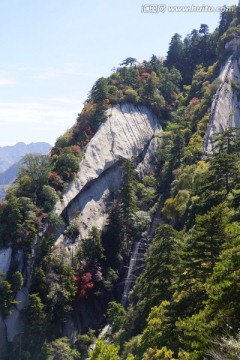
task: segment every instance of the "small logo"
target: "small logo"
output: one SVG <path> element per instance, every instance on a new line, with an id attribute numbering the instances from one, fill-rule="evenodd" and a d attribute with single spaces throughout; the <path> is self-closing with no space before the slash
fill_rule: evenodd
<path id="1" fill-rule="evenodd" d="M 166 10 L 166 5 L 162 4 L 143 4 L 142 6 L 142 10 L 140 10 L 144 13 L 160 13 L 161 11 L 163 14 Z"/>

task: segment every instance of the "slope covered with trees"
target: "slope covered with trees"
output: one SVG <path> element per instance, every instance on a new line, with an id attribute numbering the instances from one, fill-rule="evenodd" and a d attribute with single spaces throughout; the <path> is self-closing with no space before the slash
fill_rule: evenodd
<path id="1" fill-rule="evenodd" d="M 154 56 L 140 64 L 133 58 L 129 57 L 107 78 L 100 78 L 93 87 L 82 111 L 73 127 L 56 141 L 50 156 L 27 155 L 16 181 L 8 190 L 5 201 L 0 205 L 0 247 L 12 246 L 15 252 L 24 250 L 25 262 L 30 261 L 32 248 L 39 232 L 35 259 L 32 268 L 29 303 L 24 312 L 25 324 L 24 337 L 19 337 L 9 348 L 7 359 L 16 359 L 20 355 L 22 359 L 92 359 L 162 359 L 168 360 L 239 359 L 239 259 L 240 234 L 239 230 L 240 188 L 240 139 L 237 129 L 233 128 L 216 135 L 216 147 L 220 150 L 210 157 L 203 157 L 202 144 L 211 112 L 211 103 L 219 85 L 218 75 L 221 67 L 232 51 L 225 48 L 225 44 L 240 34 L 240 14 L 237 6 L 234 11 L 221 13 L 220 26 L 210 35 L 207 25 L 202 24 L 199 30 L 194 29 L 182 42 L 180 34 L 173 35 L 166 60 Z M 108 215 L 108 223 L 102 233 L 94 226 L 87 238 L 82 240 L 75 254 L 55 250 L 56 231 L 62 219 L 52 214 L 53 207 L 77 172 L 84 149 L 106 118 L 105 110 L 111 105 L 126 102 L 145 105 L 158 116 L 164 129 L 159 139 L 159 146 L 155 156 L 155 170 L 150 174 L 139 178 L 132 161 L 122 159 L 122 185 L 114 200 Z M 89 347 L 95 339 L 94 329 L 85 329 L 74 342 L 64 336 L 63 328 L 70 312 L 76 313 L 87 304 L 94 306 L 100 302 L 113 331 L 106 342 L 99 338 L 96 348 L 88 353 Z M 143 264 L 139 267 L 137 280 L 129 298 L 126 310 L 120 304 L 124 278 L 132 244 L 140 237 L 147 237 L 151 220 L 159 204 L 159 197 L 165 201 L 162 210 L 162 224 L 157 229 Z M 23 275 L 13 266 L 6 279 L 0 281 L 0 312 L 5 319 L 15 303 L 15 295 L 24 283 Z M 77 239 L 79 232 L 77 223 L 71 222 L 63 234 L 71 243 Z M 100 325 L 104 325 L 103 316 Z"/>

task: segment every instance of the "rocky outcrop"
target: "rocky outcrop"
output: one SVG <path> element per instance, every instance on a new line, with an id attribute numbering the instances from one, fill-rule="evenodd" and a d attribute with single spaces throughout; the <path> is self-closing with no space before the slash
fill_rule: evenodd
<path id="1" fill-rule="evenodd" d="M 235 50 L 227 61 L 220 74 L 221 83 L 216 93 L 212 106 L 211 111 L 211 115 L 207 130 L 204 138 L 203 149 L 205 154 L 211 154 L 214 150 L 214 134 L 218 132 L 224 131 L 227 127 L 240 127 L 240 113 L 239 90 L 236 88 L 240 86 L 240 60 L 237 58 Z"/>
<path id="2" fill-rule="evenodd" d="M 68 189 L 63 196 L 62 201 L 57 203 L 55 209 L 55 213 L 60 214 L 69 221 L 79 214 L 79 226 L 81 238 L 87 237 L 89 229 L 94 225 L 102 229 L 106 219 L 108 206 L 112 199 L 112 194 L 120 188 L 121 174 L 121 167 L 119 162 L 122 158 L 129 159 L 138 159 L 139 164 L 138 167 L 139 172 L 143 173 L 145 167 L 150 169 L 151 163 L 150 159 L 153 155 L 157 145 L 157 141 L 153 139 L 156 134 L 162 131 L 161 126 L 156 116 L 144 106 L 138 106 L 130 104 L 112 106 L 107 112 L 107 121 L 101 125 L 98 131 L 87 146 L 82 160 L 80 164 L 80 169 L 74 181 L 70 184 Z M 58 239 L 57 244 L 63 244 L 64 236 L 61 234 Z"/>

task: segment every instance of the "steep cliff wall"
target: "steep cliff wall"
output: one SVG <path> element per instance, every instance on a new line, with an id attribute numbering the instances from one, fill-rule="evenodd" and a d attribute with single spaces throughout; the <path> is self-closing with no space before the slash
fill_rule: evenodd
<path id="1" fill-rule="evenodd" d="M 87 236 L 89 230 L 94 225 L 102 229 L 106 219 L 106 214 L 112 193 L 119 189 L 121 178 L 121 170 L 120 161 L 122 158 L 129 159 L 138 158 L 138 170 L 142 173 L 150 167 L 151 160 L 157 145 L 154 135 L 162 131 L 162 129 L 156 116 L 143 106 L 137 106 L 127 103 L 128 104 L 113 106 L 107 112 L 107 121 L 101 125 L 98 131 L 87 146 L 82 160 L 80 164 L 80 169 L 74 181 L 70 184 L 68 189 L 63 196 L 62 201 L 57 203 L 55 209 L 55 213 L 62 214 L 65 219 L 72 220 L 78 211 L 80 213 L 79 220 L 80 237 L 83 238 Z M 58 239 L 57 244 L 63 244 L 63 235 L 61 234 Z"/>
<path id="2" fill-rule="evenodd" d="M 239 90 L 236 89 L 236 85 L 240 87 L 240 61 L 236 54 L 236 51 L 234 51 L 227 61 L 221 72 L 219 77 L 222 81 L 216 93 L 214 100 L 212 104 L 211 112 L 211 116 L 207 130 L 204 139 L 203 149 L 205 154 L 211 153 L 214 151 L 214 147 L 213 142 L 215 133 L 223 131 L 228 127 L 240 127 L 240 113 Z"/>

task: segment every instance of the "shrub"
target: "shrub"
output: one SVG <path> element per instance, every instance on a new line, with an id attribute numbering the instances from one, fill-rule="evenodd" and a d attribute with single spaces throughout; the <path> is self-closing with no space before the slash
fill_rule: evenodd
<path id="1" fill-rule="evenodd" d="M 59 198 L 54 188 L 48 185 L 44 185 L 38 199 L 38 204 L 45 210 L 43 211 L 49 212 L 52 210 L 55 204 L 58 200 Z"/>

